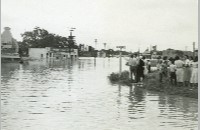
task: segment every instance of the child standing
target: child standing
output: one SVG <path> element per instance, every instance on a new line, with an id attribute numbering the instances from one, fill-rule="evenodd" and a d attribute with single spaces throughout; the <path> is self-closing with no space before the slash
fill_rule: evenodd
<path id="1" fill-rule="evenodd" d="M 148 73 L 152 72 L 151 71 L 151 64 L 150 60 L 147 60 L 147 65 Z"/>
<path id="2" fill-rule="evenodd" d="M 172 85 L 174 80 L 174 82 L 175 86 L 177 84 L 176 77 L 176 65 L 174 64 L 174 60 L 171 60 L 171 63 L 169 67 L 170 73 L 170 79 Z"/>

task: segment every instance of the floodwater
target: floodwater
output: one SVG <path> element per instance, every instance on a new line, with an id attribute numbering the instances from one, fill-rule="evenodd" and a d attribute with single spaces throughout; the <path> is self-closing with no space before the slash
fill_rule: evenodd
<path id="1" fill-rule="evenodd" d="M 45 61 L 30 61 L 24 64 L 12 63 L 2 63 L 1 74 L 1 129 L 4 130 L 198 130 L 198 100 L 196 99 L 177 96 L 171 96 L 156 92 L 143 90 L 144 89 L 133 86 L 132 87 L 115 85 L 110 83 L 107 77 L 111 72 L 117 72 L 119 68 L 118 58 L 97 58 L 96 61 L 92 58 L 82 58 L 82 59 L 71 61 Z M 123 61 L 123 70 L 128 70 Z"/>

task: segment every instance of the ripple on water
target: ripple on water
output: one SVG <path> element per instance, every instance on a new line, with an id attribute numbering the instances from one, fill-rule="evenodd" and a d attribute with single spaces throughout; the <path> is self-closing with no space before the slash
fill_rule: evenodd
<path id="1" fill-rule="evenodd" d="M 176 96 L 172 96 L 150 91 L 143 90 L 142 88 L 114 85 L 110 83 L 106 76 L 112 72 L 117 72 L 119 63 L 117 58 L 104 59 L 97 58 L 95 62 L 93 58 L 91 59 L 82 59 L 78 61 L 29 61 L 29 63 L 21 65 L 17 64 L 13 65 L 13 64 L 4 65 L 4 71 L 2 72 L 1 97 L 2 110 L 1 114 L 2 118 L 2 129 L 7 130 L 19 129 L 22 130 L 50 129 L 69 130 L 80 130 L 78 129 L 88 130 L 92 129 L 97 130 L 105 130 L 109 129 L 124 130 L 147 130 L 151 129 L 166 130 L 188 130 L 197 129 L 198 123 L 198 104 L 196 99 L 187 98 Z M 128 69 L 124 64 L 122 69 Z"/>

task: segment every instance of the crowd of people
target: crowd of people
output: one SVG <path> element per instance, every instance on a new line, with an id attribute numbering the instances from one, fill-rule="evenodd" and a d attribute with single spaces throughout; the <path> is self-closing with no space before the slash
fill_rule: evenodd
<path id="1" fill-rule="evenodd" d="M 193 60 L 193 57 L 188 57 L 190 56 L 186 55 L 182 57 L 177 56 L 173 58 L 172 57 L 168 59 L 167 57 L 162 57 L 164 58 L 158 57 L 156 66 L 158 71 L 159 79 L 160 82 L 163 82 L 164 77 L 165 79 L 168 78 L 171 84 L 180 87 L 184 86 L 187 87 L 197 87 L 198 85 L 198 56 L 196 56 Z M 127 61 L 127 65 L 129 66 L 130 70 L 130 77 L 133 83 L 140 83 L 146 77 L 144 76 L 151 72 L 151 61 L 149 60 L 145 60 L 145 57 L 143 56 L 139 56 L 135 54 L 136 55 L 130 55 L 130 57 Z"/>
<path id="2" fill-rule="evenodd" d="M 146 69 L 145 65 L 146 67 L 145 61 L 145 57 L 143 56 L 137 56 L 137 54 L 133 55 L 130 55 L 130 57 L 127 62 L 128 67 L 129 65 L 130 71 L 130 77 L 132 81 L 132 82 L 137 83 L 141 82 L 144 78 L 145 76 L 146 71 L 145 67 Z"/>
<path id="3" fill-rule="evenodd" d="M 159 78 L 161 83 L 163 79 L 163 77 L 169 77 L 171 84 L 176 85 L 180 87 L 182 86 L 189 87 L 197 87 L 198 85 L 198 56 L 195 56 L 194 60 L 193 57 L 188 57 L 190 56 L 186 55 L 182 57 L 176 56 L 175 58 L 171 58 L 167 59 L 167 57 L 165 57 L 162 59 L 158 59 L 158 63 L 157 66 L 159 73 Z"/>

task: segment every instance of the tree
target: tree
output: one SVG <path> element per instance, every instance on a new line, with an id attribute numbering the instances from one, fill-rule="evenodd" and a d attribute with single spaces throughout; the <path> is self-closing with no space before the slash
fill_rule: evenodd
<path id="1" fill-rule="evenodd" d="M 18 41 L 19 48 L 19 52 L 18 52 L 20 56 L 28 56 L 28 51 L 29 45 L 27 43 L 19 42 Z"/>
<path id="2" fill-rule="evenodd" d="M 22 34 L 21 35 L 23 39 L 23 40 L 20 44 L 21 51 L 29 50 L 26 48 L 42 48 L 46 47 L 61 48 L 65 48 L 69 47 L 69 40 L 65 37 L 53 34 L 54 33 L 49 33 L 47 30 L 39 28 L 40 27 L 36 27 L 32 30 L 34 31 L 27 31 Z M 74 45 L 70 45 L 70 47 L 77 47 Z"/>
<path id="3" fill-rule="evenodd" d="M 176 49 L 175 54 L 179 56 L 179 57 L 183 57 L 184 54 L 183 51 L 177 50 Z"/>

